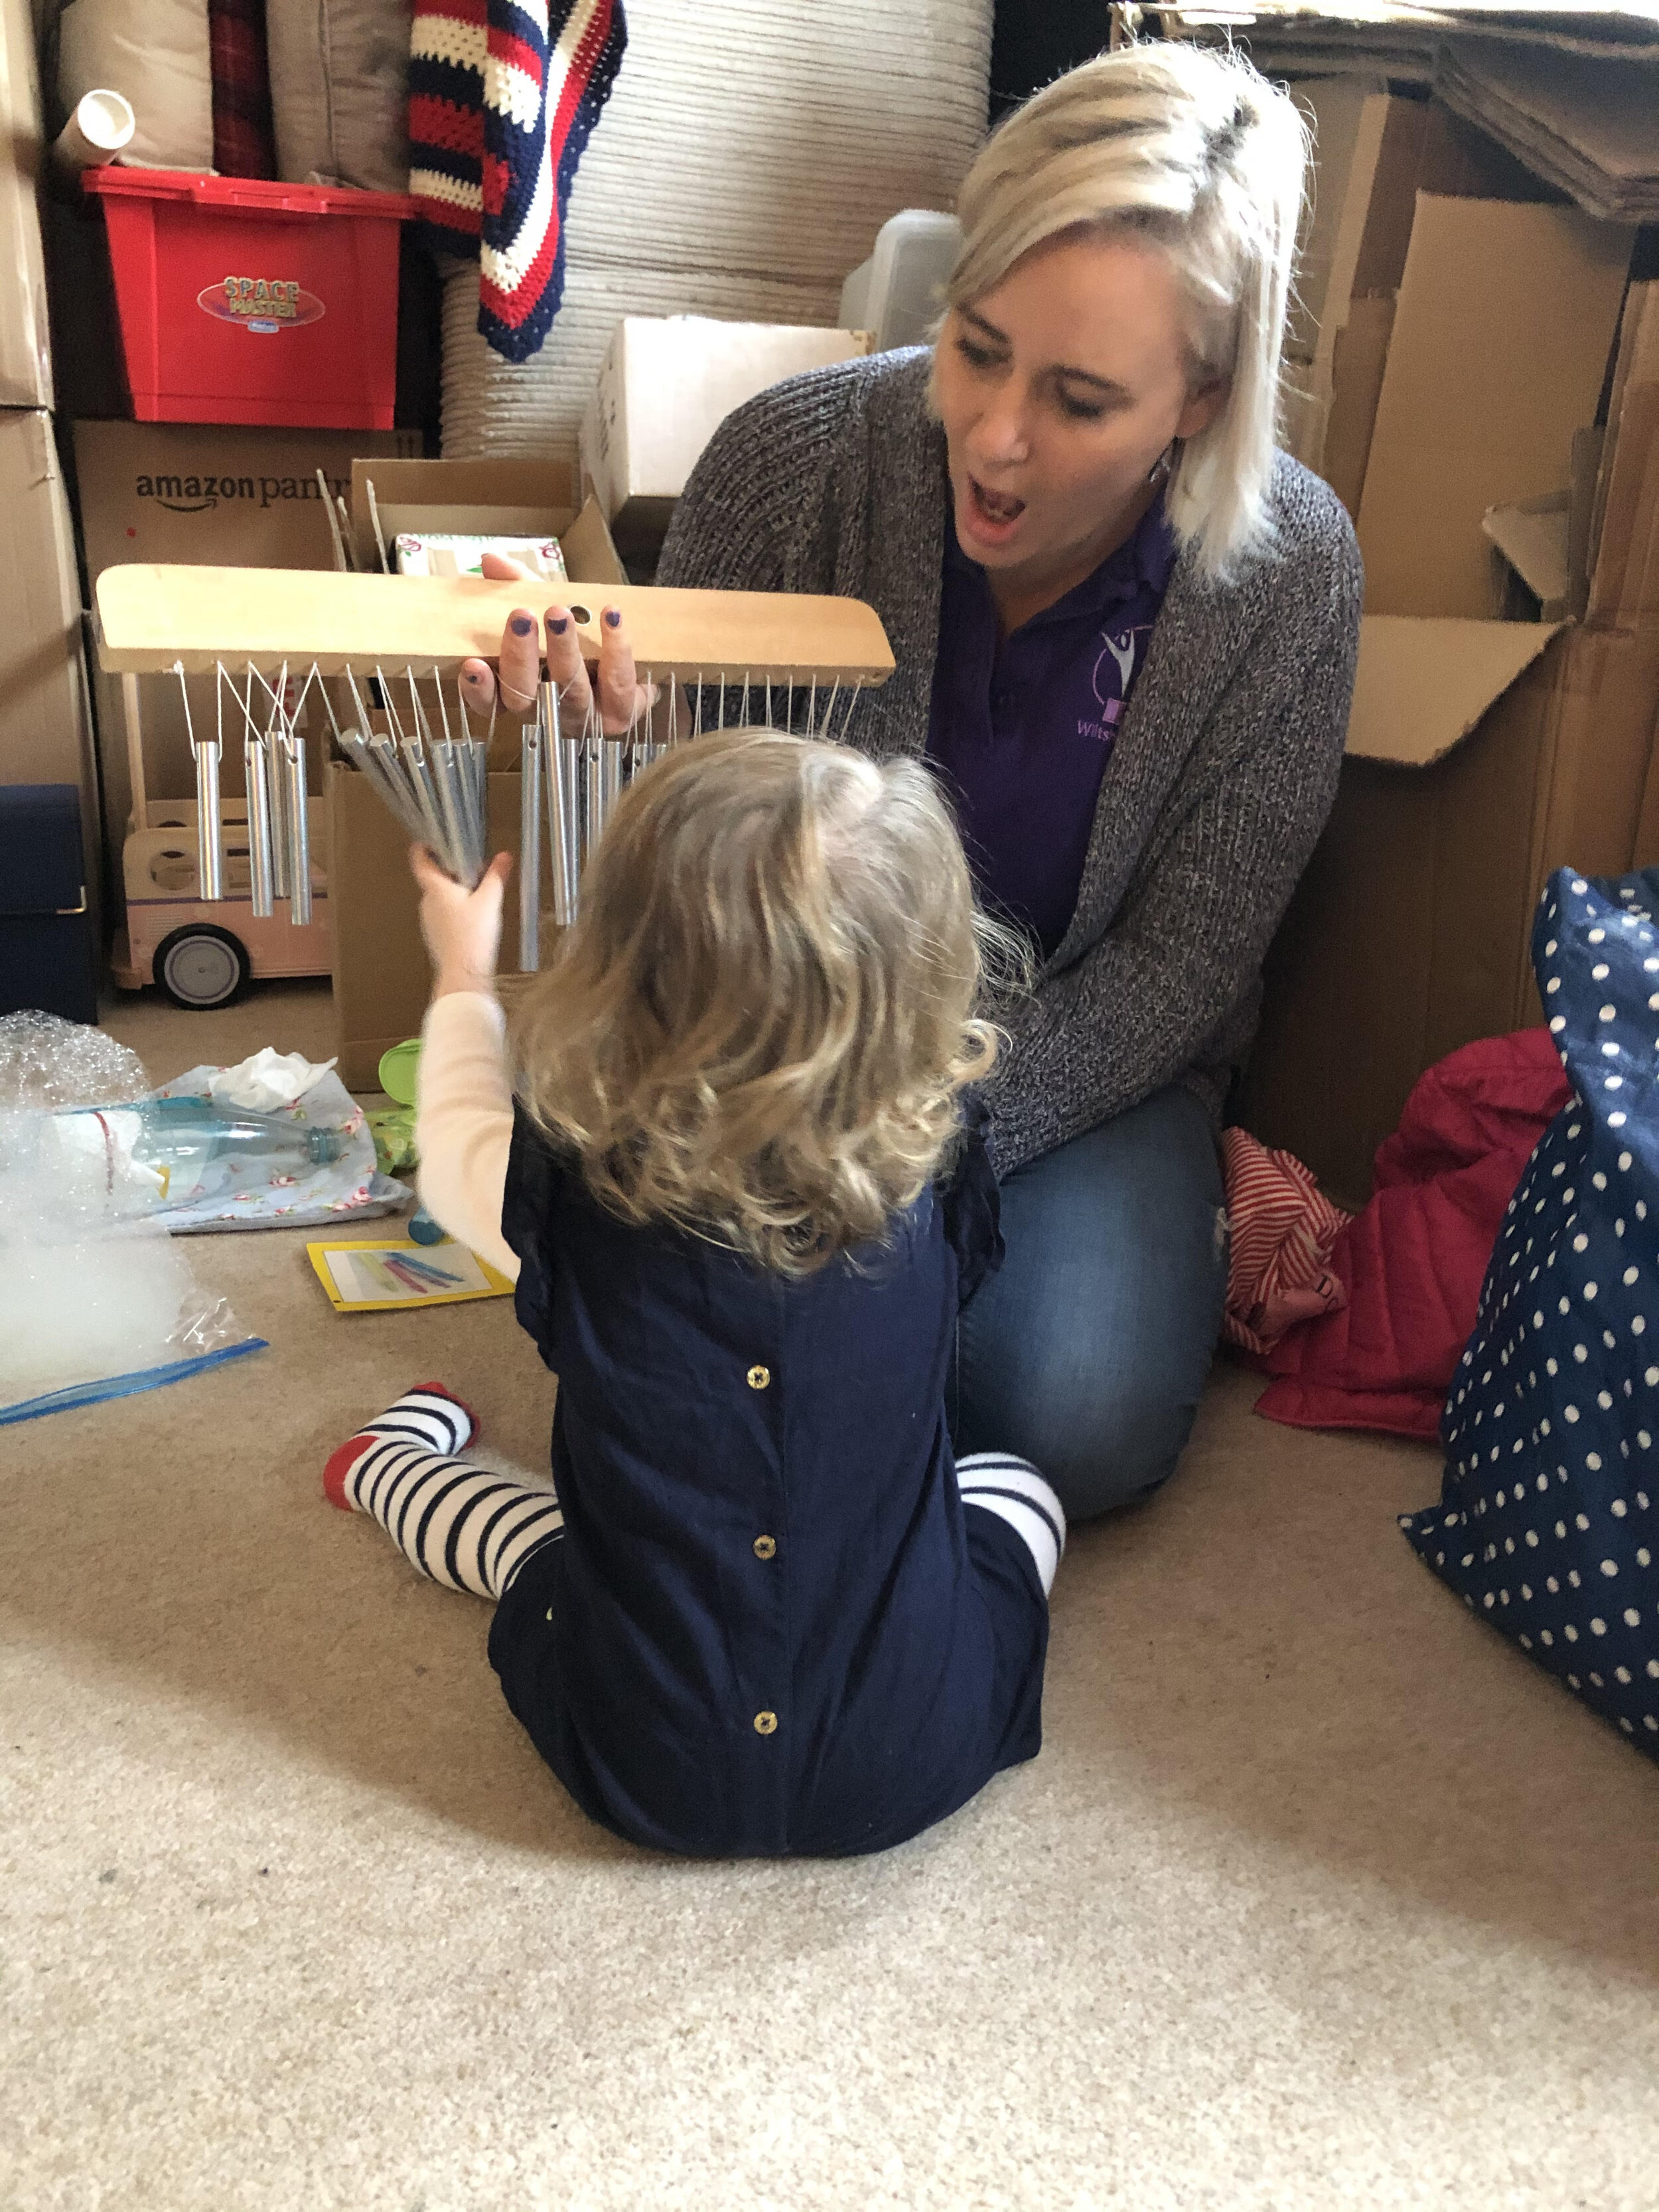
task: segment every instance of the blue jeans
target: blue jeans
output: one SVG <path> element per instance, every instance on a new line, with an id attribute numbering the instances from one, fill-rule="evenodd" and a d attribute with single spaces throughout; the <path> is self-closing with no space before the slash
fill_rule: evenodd
<path id="1" fill-rule="evenodd" d="M 1001 1218 L 1007 1256 L 960 1315 L 952 1431 L 958 1455 L 994 1449 L 1027 1456 L 1054 1486 L 1071 1519 L 1083 1519 L 1142 1498 L 1169 1477 L 1188 1439 L 1219 1333 L 1227 1273 L 1224 1193 L 1217 1146 L 1206 1110 L 1192 1092 L 1173 1085 L 1121 1115 L 1012 1172 L 1001 1185 Z"/>

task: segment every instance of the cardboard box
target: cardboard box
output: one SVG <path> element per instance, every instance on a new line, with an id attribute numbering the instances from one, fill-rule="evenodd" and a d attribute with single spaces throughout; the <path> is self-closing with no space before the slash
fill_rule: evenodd
<path id="1" fill-rule="evenodd" d="M 330 895 L 335 935 L 334 997 L 340 1077 L 352 1091 L 379 1090 L 379 1059 L 391 1046 L 419 1035 L 429 994 L 430 972 L 418 926 L 416 891 L 408 863 L 408 836 L 361 772 L 336 761 L 326 770 Z M 489 842 L 491 851 L 519 848 L 520 781 L 517 773 L 491 773 L 489 778 Z M 518 961 L 517 888 L 507 899 L 501 951 L 502 971 L 509 974 Z M 545 910 L 551 903 L 550 860 L 544 841 L 544 943 L 551 925 Z"/>
<path id="2" fill-rule="evenodd" d="M 1659 282 L 1632 285 L 1626 301 L 1589 527 L 1587 620 L 1629 627 L 1659 617 Z"/>
<path id="3" fill-rule="evenodd" d="M 392 542 L 401 531 L 476 533 L 520 532 L 558 539 L 571 583 L 625 583 L 628 579 L 597 501 L 580 496 L 577 472 L 564 462 L 482 461 L 402 459 L 389 461 L 363 460 L 353 465 L 350 492 L 351 552 L 356 568 L 368 573 L 391 565 Z"/>
<path id="4" fill-rule="evenodd" d="M 1288 1147 L 1349 1204 L 1367 1197 L 1376 1147 L 1392 1132 L 1416 1076 L 1459 1045 L 1541 1020 L 1528 955 L 1532 918 L 1545 878 L 1558 866 L 1616 874 L 1641 863 L 1659 675 L 1659 630 L 1597 631 L 1552 625 L 1366 617 L 1348 750 L 1335 811 L 1267 957 L 1262 1023 L 1236 1115 L 1266 1143 Z"/>
<path id="5" fill-rule="evenodd" d="M 332 542 L 316 473 L 322 467 L 337 495 L 349 491 L 353 458 L 366 453 L 393 458 L 416 443 L 416 433 L 336 432 L 225 426 L 82 422 L 73 426 L 81 521 L 89 585 L 109 566 L 128 562 L 329 569 L 334 566 Z M 193 797 L 194 787 L 183 703 L 177 682 L 148 678 L 140 681 L 148 787 L 153 798 Z M 106 842 L 117 868 L 128 826 L 131 797 L 118 682 L 100 673 L 96 685 Z M 204 729 L 214 726 L 215 694 L 211 678 L 190 678 L 191 712 Z M 242 794 L 240 744 L 226 744 L 223 788 L 227 799 Z"/>
<path id="6" fill-rule="evenodd" d="M 351 1088 L 376 1089 L 379 1057 L 389 1046 L 419 1033 L 430 979 L 416 920 L 416 897 L 407 863 L 407 836 L 359 772 L 337 761 L 326 770 L 334 941 L 334 991 L 342 1078 Z M 576 472 L 564 463 L 360 459 L 352 465 L 352 554 L 360 570 L 379 568 L 374 520 L 386 543 L 402 530 L 483 532 L 523 530 L 559 539 L 572 586 L 626 583 L 627 578 L 596 501 L 578 505 Z M 519 845 L 520 783 L 516 773 L 490 773 L 489 822 L 492 850 Z M 516 960 L 517 904 L 510 898 L 502 962 Z M 517 741 L 505 718 L 491 760 L 514 758 Z M 551 902 L 550 859 L 544 854 L 544 905 Z"/>
<path id="7" fill-rule="evenodd" d="M 1267 959 L 1261 1030 L 1235 1110 L 1254 1133 L 1304 1158 L 1338 1196 L 1358 1204 L 1370 1191 L 1372 1158 L 1422 1071 L 1465 1042 L 1541 1020 L 1530 967 L 1531 921 L 1545 878 L 1559 866 L 1616 874 L 1659 857 L 1659 781 L 1653 754 L 1659 703 L 1659 287 L 1632 286 L 1620 339 L 1600 478 L 1585 625 L 1480 620 L 1491 604 L 1492 554 L 1474 505 L 1490 487 L 1531 483 L 1530 498 L 1581 479 L 1576 505 L 1590 509 L 1587 467 L 1595 444 L 1573 434 L 1597 405 L 1629 236 L 1554 207 L 1423 198 L 1389 359 L 1376 429 L 1365 471 L 1361 525 L 1370 583 L 1341 785 L 1334 815 Z M 1480 392 L 1514 401 L 1508 418 L 1483 412 Z"/>
<path id="8" fill-rule="evenodd" d="M 46 276 L 37 194 L 44 150 L 40 90 L 29 0 L 0 0 L 0 405 L 49 410 L 54 404 Z"/>
<path id="9" fill-rule="evenodd" d="M 0 628 L 0 782 L 10 784 L 74 783 L 81 793 L 83 851 L 90 904 L 101 906 L 98 778 L 83 647 L 80 590 L 70 514 L 50 416 L 41 410 L 0 410 L 0 575 L 6 579 L 5 622 Z"/>
<path id="10" fill-rule="evenodd" d="M 1330 385 L 1320 471 L 1343 501 L 1351 518 L 1357 521 L 1360 510 L 1376 410 L 1385 370 L 1396 303 L 1394 293 L 1385 293 L 1352 301 L 1346 324 L 1334 335 Z"/>
<path id="11" fill-rule="evenodd" d="M 869 353 L 872 340 L 866 331 L 738 323 L 687 316 L 660 319 L 627 317 L 617 324 L 580 428 L 580 449 L 583 484 L 597 499 L 624 553 L 659 547 L 673 507 L 692 468 L 725 416 L 757 393 L 787 377 Z"/>
<path id="12" fill-rule="evenodd" d="M 1482 617 L 1491 606 L 1491 562 L 1481 520 L 1488 509 L 1556 491 L 1570 483 L 1574 433 L 1595 419 L 1628 271 L 1635 232 L 1559 207 L 1445 197 L 1419 194 L 1371 437 L 1358 529 L 1366 566 L 1368 612 Z"/>
<path id="13" fill-rule="evenodd" d="M 1425 104 L 1391 95 L 1379 84 L 1358 78 L 1314 80 L 1291 88 L 1314 135 L 1314 183 L 1300 241 L 1299 267 L 1285 342 L 1286 447 L 1308 465 L 1332 478 L 1332 444 L 1340 439 L 1344 478 L 1362 479 L 1395 293 L 1403 273 L 1425 147 Z"/>

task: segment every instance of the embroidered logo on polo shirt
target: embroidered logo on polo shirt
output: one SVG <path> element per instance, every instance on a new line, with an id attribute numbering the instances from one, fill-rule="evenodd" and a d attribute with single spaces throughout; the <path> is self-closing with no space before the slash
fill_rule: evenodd
<path id="1" fill-rule="evenodd" d="M 1133 628 L 1118 633 L 1102 632 L 1102 649 L 1095 661 L 1091 680 L 1094 695 L 1102 710 L 1099 720 L 1078 720 L 1077 735 L 1093 738 L 1103 743 L 1110 742 L 1121 713 L 1123 698 L 1130 688 L 1137 656 L 1139 631 Z"/>

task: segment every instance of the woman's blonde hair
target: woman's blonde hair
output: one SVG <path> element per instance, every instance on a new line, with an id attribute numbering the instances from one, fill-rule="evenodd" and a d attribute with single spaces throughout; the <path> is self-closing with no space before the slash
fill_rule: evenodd
<path id="1" fill-rule="evenodd" d="M 635 1224 L 660 1219 L 724 1243 L 771 1270 L 796 1276 L 881 1233 L 892 1213 L 913 1202 L 946 1157 L 959 1128 L 958 1091 L 992 1067 L 997 1036 L 976 1012 L 985 933 L 950 811 L 925 769 L 903 760 L 877 766 L 846 748 L 765 731 L 717 732 L 672 751 L 630 786 L 584 875 L 580 910 L 554 965 L 526 995 L 516 1029 L 523 1097 L 534 1120 L 578 1157 L 586 1184 L 606 1207 Z"/>
<path id="2" fill-rule="evenodd" d="M 1190 303 L 1189 341 L 1194 389 L 1224 382 L 1228 397 L 1212 424 L 1184 444 L 1166 501 L 1171 524 L 1211 574 L 1224 574 L 1237 554 L 1262 536 L 1275 438 L 1280 359 L 1304 187 L 1307 135 L 1296 104 L 1241 58 L 1178 42 L 1148 42 L 1103 56 L 1066 73 L 1018 109 L 991 137 L 969 171 L 957 204 L 965 240 L 945 293 L 951 307 L 973 304 L 995 288 L 1024 254 L 1050 237 L 1079 228 L 1127 230 L 1167 253 Z"/>

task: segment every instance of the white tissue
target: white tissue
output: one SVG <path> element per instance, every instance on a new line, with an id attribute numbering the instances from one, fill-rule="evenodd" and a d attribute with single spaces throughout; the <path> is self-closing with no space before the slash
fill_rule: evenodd
<path id="1" fill-rule="evenodd" d="M 224 1103 L 247 1110 L 276 1112 L 295 1102 L 337 1065 L 335 1059 L 321 1064 L 312 1064 L 297 1053 L 281 1054 L 266 1047 L 236 1066 L 221 1070 L 209 1079 L 208 1095 Z"/>

